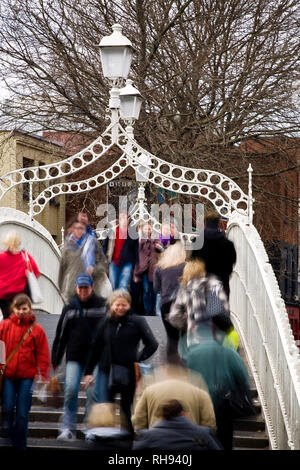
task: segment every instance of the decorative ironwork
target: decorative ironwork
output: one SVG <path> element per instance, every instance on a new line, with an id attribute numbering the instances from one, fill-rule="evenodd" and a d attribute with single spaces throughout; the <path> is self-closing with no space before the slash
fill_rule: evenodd
<path id="1" fill-rule="evenodd" d="M 95 176 L 76 182 L 63 182 L 46 187 L 34 200 L 31 193 L 29 208 L 29 215 L 33 217 L 41 213 L 47 203 L 53 198 L 61 194 L 78 193 L 89 191 L 109 182 L 118 176 L 129 166 L 131 167 L 147 181 L 157 186 L 177 193 L 196 196 L 210 201 L 218 212 L 228 218 L 233 209 L 252 220 L 252 200 L 249 208 L 249 198 L 233 180 L 218 172 L 181 166 L 162 160 L 141 147 L 135 140 L 131 133 L 127 133 L 118 123 L 118 137 L 115 145 L 123 151 L 123 155 L 112 165 L 106 170 Z M 31 189 L 34 182 L 49 181 L 68 176 L 90 165 L 96 161 L 112 148 L 112 123 L 101 136 L 80 152 L 59 162 L 42 166 L 25 168 L 8 173 L 1 178 L 0 185 L 0 201 L 10 189 L 19 184 L 30 184 Z M 145 163 L 145 156 L 148 157 L 149 163 Z M 148 171 L 141 173 L 142 168 Z M 8 184 L 6 189 L 4 183 Z"/>

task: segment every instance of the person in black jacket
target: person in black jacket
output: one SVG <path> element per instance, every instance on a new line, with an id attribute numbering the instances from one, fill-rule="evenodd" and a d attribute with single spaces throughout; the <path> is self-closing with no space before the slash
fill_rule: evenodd
<path id="1" fill-rule="evenodd" d="M 122 288 L 113 292 L 109 300 L 109 306 L 110 306 L 106 320 L 99 328 L 96 337 L 92 346 L 91 351 L 85 371 L 85 383 L 87 387 L 92 383 L 93 379 L 92 372 L 98 362 L 98 371 L 95 388 L 98 392 L 99 402 L 113 402 L 115 395 L 120 393 L 121 397 L 121 408 L 124 414 L 128 431 L 133 434 L 134 430 L 131 421 L 131 406 L 133 401 L 136 385 L 135 370 L 134 363 L 146 360 L 153 355 L 158 347 L 158 343 L 146 321 L 143 317 L 136 315 L 131 312 L 131 297 L 129 293 Z M 109 382 L 112 365 L 119 365 L 125 374 L 129 383 L 125 386 L 118 386 Z M 140 351 L 137 350 L 141 339 L 144 344 L 144 348 Z"/>
<path id="2" fill-rule="evenodd" d="M 89 274 L 81 273 L 76 277 L 75 284 L 75 290 L 76 294 L 69 303 L 63 309 L 57 326 L 55 338 L 53 343 L 51 359 L 53 368 L 56 369 L 60 364 L 66 351 L 66 365 L 64 399 L 64 411 L 62 427 L 57 439 L 66 441 L 75 439 L 75 435 L 77 418 L 77 409 L 78 395 L 82 373 L 87 361 L 90 345 L 91 345 L 94 333 L 97 329 L 99 322 L 105 318 L 106 308 L 106 299 L 96 296 L 93 289 L 93 279 Z"/>
<path id="3" fill-rule="evenodd" d="M 137 439 L 133 445 L 133 450 L 181 450 L 190 451 L 213 450 L 223 450 L 216 437 L 213 429 L 205 426 L 199 426 L 193 423 L 186 417 L 182 404 L 175 398 L 161 404 L 160 413 L 163 419 L 157 423 L 150 429 L 139 431 Z"/>
<path id="4" fill-rule="evenodd" d="M 230 276 L 232 272 L 234 264 L 236 263 L 236 251 L 233 242 L 227 239 L 223 231 L 220 231 L 218 228 L 220 217 L 218 213 L 214 211 L 208 211 L 205 216 L 204 242 L 202 248 L 197 250 L 193 250 L 191 254 L 191 259 L 199 258 L 205 262 L 207 273 L 214 274 L 219 277 L 222 282 L 228 298 L 230 293 L 229 282 Z"/>

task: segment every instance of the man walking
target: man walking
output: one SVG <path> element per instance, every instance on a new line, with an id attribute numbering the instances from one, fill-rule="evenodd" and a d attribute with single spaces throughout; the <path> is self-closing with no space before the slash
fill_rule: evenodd
<path id="1" fill-rule="evenodd" d="M 78 396 L 82 372 L 86 364 L 89 349 L 98 326 L 102 319 L 104 319 L 106 311 L 106 300 L 95 295 L 92 277 L 86 273 L 81 273 L 76 277 L 75 284 L 75 295 L 67 305 L 63 309 L 58 323 L 55 337 L 52 348 L 52 365 L 55 370 L 61 362 L 66 351 L 66 362 L 63 423 L 58 438 L 59 440 L 70 441 L 76 439 L 76 431 L 78 400 Z"/>
<path id="2" fill-rule="evenodd" d="M 220 217 L 218 213 L 214 211 L 208 211 L 205 216 L 204 242 L 202 248 L 197 250 L 193 250 L 191 254 L 191 259 L 199 258 L 205 262 L 206 269 L 207 273 L 214 274 L 219 277 L 222 282 L 228 298 L 230 290 L 229 285 L 229 281 L 236 259 L 236 251 L 233 242 L 227 239 L 223 231 L 219 230 L 218 226 L 219 226 Z"/>

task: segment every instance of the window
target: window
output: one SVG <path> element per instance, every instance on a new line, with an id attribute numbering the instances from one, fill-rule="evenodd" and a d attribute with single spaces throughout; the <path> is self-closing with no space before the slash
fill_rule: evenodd
<path id="1" fill-rule="evenodd" d="M 23 199 L 29 201 L 30 187 L 30 183 L 23 183 Z M 34 160 L 23 157 L 23 168 L 27 168 L 35 166 L 34 165 Z M 29 180 L 32 176 L 32 172 L 28 171 L 27 173 L 27 170 L 24 174 L 25 179 Z"/>

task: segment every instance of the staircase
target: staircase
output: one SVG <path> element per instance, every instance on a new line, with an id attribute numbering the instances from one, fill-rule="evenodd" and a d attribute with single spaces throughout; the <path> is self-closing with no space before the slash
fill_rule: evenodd
<path id="1" fill-rule="evenodd" d="M 62 408 L 56 409 L 52 406 L 47 407 L 42 404 L 38 397 L 37 392 L 34 392 L 32 402 L 28 432 L 28 449 L 37 449 L 86 450 L 89 448 L 84 439 L 84 435 L 81 431 L 84 429 L 83 420 L 86 395 L 82 385 L 81 384 L 79 399 L 77 440 L 69 443 L 57 441 L 58 430 L 62 414 Z M 252 381 L 251 391 L 255 407 L 257 414 L 252 417 L 240 419 L 235 421 L 234 430 L 234 435 L 233 450 L 269 450 L 269 441 L 265 429 L 265 423 L 261 411 L 261 405 L 260 405 L 254 383 Z M 149 320 L 159 326 L 151 326 L 157 338 L 162 334 L 161 330 L 154 331 L 157 328 L 161 328 L 160 323 L 158 318 L 153 317 Z M 44 323 L 43 327 L 46 330 L 50 345 L 53 338 L 53 315 L 47 315 L 48 320 L 51 324 L 51 336 L 47 331 Z M 246 365 L 247 363 L 242 347 L 240 352 Z M 0 447 L 6 445 L 0 437 Z M 164 340 L 161 338 L 159 343 L 163 344 Z M 39 323 L 43 322 L 39 318 Z M 156 361 L 154 357 L 154 366 Z M 250 379 L 251 374 L 249 370 Z"/>

